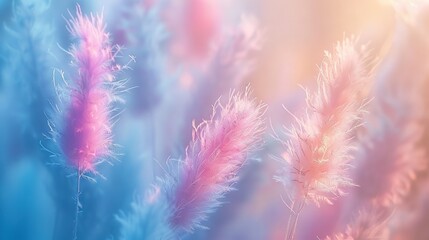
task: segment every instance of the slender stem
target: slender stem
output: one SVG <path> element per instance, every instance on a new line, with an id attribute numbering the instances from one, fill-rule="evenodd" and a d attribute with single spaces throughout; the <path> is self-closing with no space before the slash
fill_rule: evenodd
<path id="1" fill-rule="evenodd" d="M 73 234 L 74 234 L 73 240 L 77 240 L 78 224 L 78 219 L 80 207 L 79 196 L 80 198 L 80 188 L 81 172 L 78 166 L 77 173 L 77 182 L 76 195 L 75 216 L 75 222 Z"/>
<path id="2" fill-rule="evenodd" d="M 292 217 L 294 214 L 294 210 L 293 210 L 295 205 L 295 201 L 292 201 L 291 205 L 290 206 L 290 210 L 291 212 L 289 217 L 288 220 L 285 236 L 285 240 L 288 240 L 288 236 L 291 228 Z"/>
<path id="3" fill-rule="evenodd" d="M 58 206 L 55 211 L 55 217 L 54 226 L 52 230 L 53 230 L 52 237 L 52 239 L 57 239 L 58 225 L 59 225 L 58 223 L 60 218 L 59 217 L 60 213 L 59 212 Z"/>
<path id="4" fill-rule="evenodd" d="M 292 211 L 288 221 L 288 223 L 285 238 L 285 240 L 292 240 L 295 238 L 295 234 L 298 221 L 299 217 L 304 205 L 304 201 L 298 201 L 296 200 L 292 202 L 291 207 Z"/>

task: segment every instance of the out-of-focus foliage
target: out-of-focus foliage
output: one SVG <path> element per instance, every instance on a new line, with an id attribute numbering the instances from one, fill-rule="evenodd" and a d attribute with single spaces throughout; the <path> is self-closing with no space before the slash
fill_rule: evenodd
<path id="1" fill-rule="evenodd" d="M 287 229 L 293 228 L 295 239 L 352 239 L 363 236 L 387 239 L 427 239 L 428 166 L 429 23 L 429 6 L 426 0 L 401 1 L 397 0 L 327 1 L 299 0 L 110 0 L 106 1 L 0 0 L 0 240 L 72 240 L 75 225 L 78 240 L 205 239 L 284 239 Z M 352 49 L 366 54 L 357 67 L 364 81 L 344 87 L 340 81 L 329 81 L 338 74 L 343 79 L 353 78 L 355 72 L 342 69 L 342 63 L 327 66 L 323 60 L 324 52 L 336 42 L 357 35 Z M 246 85 L 251 85 L 255 101 L 248 105 L 239 97 L 228 99 L 228 95 L 245 92 Z M 306 204 L 291 206 L 298 186 L 304 186 L 302 193 Z M 67 27 L 67 21 L 79 4 L 83 14 Z M 284 125 L 289 135 L 282 136 L 282 141 L 291 143 L 288 152 L 277 138 Z M 85 170 L 75 165 L 83 159 L 70 157 L 83 155 L 90 159 Z M 84 172 L 77 191 L 76 167 Z M 70 133 L 52 138 L 52 130 Z M 340 100 L 340 109 L 328 110 Z M 356 110 L 350 115 L 337 113 L 352 109 Z M 102 99 L 86 93 L 93 89 Z M 273 176 L 280 176 L 282 184 L 277 183 Z M 58 154 L 65 149 L 68 154 Z"/>

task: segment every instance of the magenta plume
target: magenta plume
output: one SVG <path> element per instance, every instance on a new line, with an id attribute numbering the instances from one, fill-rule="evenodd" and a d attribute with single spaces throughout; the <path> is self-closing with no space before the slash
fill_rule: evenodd
<path id="1" fill-rule="evenodd" d="M 307 202 L 313 202 L 318 205 L 322 202 L 332 203 L 334 198 L 342 194 L 345 187 L 354 185 L 348 175 L 348 171 L 351 158 L 350 152 L 353 148 L 351 141 L 352 131 L 359 124 L 358 119 L 362 112 L 362 106 L 366 103 L 362 96 L 367 93 L 368 77 L 365 55 L 356 49 L 353 41 L 347 40 L 337 44 L 334 56 L 326 51 L 325 59 L 320 68 L 320 72 L 317 82 L 317 91 L 313 93 L 307 92 L 307 102 L 306 115 L 301 119 L 296 117 L 296 124 L 288 129 L 289 140 L 285 141 L 281 140 L 287 148 L 282 161 L 285 165 L 283 173 L 275 178 L 285 184 L 292 184 L 292 203 L 291 207 L 292 215 L 289 221 L 287 239 L 293 239 L 295 229 L 299 213 Z"/>
<path id="2" fill-rule="evenodd" d="M 76 43 L 67 52 L 71 57 L 72 66 L 75 70 L 75 74 L 71 74 L 71 82 L 67 83 L 65 89 L 58 88 L 60 101 L 65 105 L 56 107 L 59 113 L 58 118 L 51 127 L 54 141 L 58 144 L 62 155 L 66 162 L 76 170 L 76 207 L 74 233 L 73 239 L 77 239 L 78 225 L 78 217 L 81 205 L 79 201 L 80 191 L 80 179 L 87 172 L 97 173 L 95 168 L 97 164 L 106 160 L 111 154 L 112 137 L 111 132 L 111 122 L 112 102 L 118 99 L 113 92 L 121 87 L 121 81 L 114 81 L 114 72 L 120 69 L 119 65 L 114 65 L 115 49 L 110 46 L 109 35 L 105 31 L 102 16 L 97 15 L 88 17 L 83 15 L 79 6 L 77 6 L 76 17 L 72 17 L 68 24 L 68 29 Z"/>
<path id="3" fill-rule="evenodd" d="M 193 139 L 188 147 L 185 159 L 179 163 L 178 172 L 165 181 L 167 198 L 172 210 L 172 214 L 170 218 L 170 223 L 173 228 L 180 231 L 191 232 L 198 227 L 202 227 L 202 222 L 206 219 L 208 214 L 221 204 L 220 200 L 227 192 L 231 190 L 232 184 L 236 182 L 239 170 L 245 162 L 250 152 L 260 146 L 261 141 L 264 130 L 264 122 L 262 117 L 265 111 L 265 106 L 249 98 L 249 90 L 242 94 L 233 94 L 226 105 L 222 105 L 219 101 L 214 106 L 212 118 L 194 128 Z"/>
<path id="4" fill-rule="evenodd" d="M 69 52 L 72 58 L 72 63 L 76 68 L 76 75 L 74 76 L 72 86 L 69 93 L 69 102 L 64 113 L 63 120 L 63 127 L 60 132 L 60 147 L 69 164 L 75 167 L 80 172 L 94 171 L 95 163 L 110 154 L 109 148 L 111 145 L 111 126 L 109 114 L 111 110 L 110 104 L 114 98 L 111 88 L 109 84 L 113 79 L 113 51 L 109 41 L 109 36 L 105 31 L 102 16 L 83 16 L 79 6 L 78 5 L 76 16 L 71 19 L 68 23 L 68 29 L 73 37 L 78 41 L 78 44 L 72 46 Z"/>

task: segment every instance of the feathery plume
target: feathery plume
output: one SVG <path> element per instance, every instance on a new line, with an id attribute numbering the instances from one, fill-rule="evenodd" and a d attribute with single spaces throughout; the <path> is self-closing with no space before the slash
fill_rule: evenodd
<path id="1" fill-rule="evenodd" d="M 173 239 L 174 233 L 168 223 L 168 217 L 170 213 L 168 207 L 168 205 L 162 195 L 160 195 L 160 188 L 155 186 L 154 188 L 150 190 L 144 200 L 136 201 L 132 204 L 132 214 L 126 215 L 122 213 L 117 219 L 122 227 L 120 231 L 120 240 L 146 240 L 159 239 L 166 240 Z"/>
<path id="2" fill-rule="evenodd" d="M 264 41 L 264 35 L 256 18 L 251 15 L 241 15 L 239 24 L 230 31 L 217 45 L 208 65 L 208 68 L 205 77 L 206 77 L 205 81 L 212 82 L 213 85 L 217 81 L 219 81 L 217 88 L 224 87 L 223 89 L 227 89 L 226 86 L 237 86 L 244 81 L 245 77 L 250 73 L 255 63 L 254 53 L 259 51 Z"/>
<path id="3" fill-rule="evenodd" d="M 200 119 L 208 115 L 210 110 L 207 106 L 215 101 L 221 95 L 231 89 L 246 85 L 246 78 L 253 68 L 256 60 L 251 56 L 260 49 L 262 42 L 262 33 L 255 18 L 251 16 L 242 16 L 240 22 L 239 26 L 235 28 L 233 33 L 227 34 L 216 47 L 212 55 L 208 61 L 207 66 L 202 72 L 193 74 L 196 80 L 195 92 L 192 96 L 193 101 L 189 105 L 186 116 L 187 120 L 183 121 L 184 126 L 179 137 L 181 142 L 189 143 L 190 137 L 189 132 L 191 131 L 190 127 L 187 123 L 193 119 Z"/>
<path id="4" fill-rule="evenodd" d="M 285 175 L 276 176 L 276 180 L 283 182 L 287 181 L 289 171 L 294 184 L 295 193 L 299 198 L 309 200 L 317 204 L 324 202 L 330 203 L 335 196 L 342 193 L 342 188 L 353 185 L 346 172 L 349 166 L 351 146 L 350 139 L 350 132 L 355 126 L 365 100 L 359 98 L 358 93 L 364 91 L 367 83 L 367 78 L 364 60 L 361 53 L 357 52 L 353 46 L 353 42 L 348 39 L 336 46 L 336 57 L 326 52 L 326 59 L 322 66 L 318 81 L 318 87 L 317 92 L 313 94 L 307 93 L 307 116 L 301 119 L 296 118 L 296 126 L 290 128 L 289 133 L 290 139 L 286 142 L 287 152 L 285 156 Z"/>
<path id="5" fill-rule="evenodd" d="M 110 113 L 115 110 L 110 105 L 118 99 L 114 93 L 123 86 L 123 82 L 114 80 L 114 73 L 123 67 L 114 64 L 114 59 L 118 49 L 113 48 L 110 44 L 108 34 L 103 23 L 103 17 L 99 15 L 84 16 L 78 4 L 76 10 L 76 17 L 71 16 L 71 20 L 68 23 L 67 27 L 73 38 L 77 41 L 77 45 L 72 45 L 68 52 L 72 59 L 72 65 L 76 68 L 76 72 L 73 76 L 71 84 L 66 84 L 66 89 L 58 89 L 60 101 L 65 101 L 63 106 L 57 106 L 58 116 L 57 125 L 51 124 L 52 140 L 57 143 L 63 157 L 69 165 L 76 169 L 76 199 L 74 235 L 74 239 L 77 239 L 78 217 L 81 205 L 79 199 L 80 193 L 80 179 L 88 172 L 97 173 L 95 167 L 99 163 L 104 161 L 113 154 L 110 149 L 112 144 Z"/>
<path id="6" fill-rule="evenodd" d="M 373 206 L 364 209 L 360 211 L 357 217 L 352 224 L 348 225 L 345 232 L 326 237 L 325 240 L 358 240 L 381 239 L 389 239 L 388 219 L 389 219 L 391 213 L 387 209 L 379 208 Z"/>
<path id="7" fill-rule="evenodd" d="M 238 170 L 244 164 L 248 154 L 259 146 L 264 128 L 262 117 L 265 110 L 265 106 L 249 99 L 249 89 L 243 94 L 233 94 L 230 98 L 228 103 L 224 106 L 217 102 L 214 107 L 211 120 L 202 123 L 194 129 L 193 137 L 184 160 L 179 163 L 178 171 L 167 178 L 165 184 L 167 199 L 173 210 L 170 222 L 174 228 L 190 232 L 197 227 L 201 227 L 208 214 L 221 204 L 220 199 L 231 189 L 231 185 L 237 181 Z"/>
<path id="8" fill-rule="evenodd" d="M 238 179 L 238 172 L 245 162 L 251 152 L 259 147 L 264 129 L 264 122 L 262 118 L 265 111 L 265 105 L 257 103 L 249 97 L 250 92 L 248 88 L 244 94 L 233 93 L 226 104 L 222 105 L 219 99 L 214 106 L 211 119 L 203 122 L 194 129 L 193 139 L 187 149 L 185 159 L 177 162 L 177 166 L 168 168 L 167 175 L 159 180 L 156 194 L 152 194 L 145 203 L 141 203 L 128 218 L 121 217 L 120 219 L 131 219 L 123 222 L 123 236 L 130 235 L 137 235 L 141 232 L 141 228 L 135 227 L 127 227 L 127 223 L 132 221 L 141 226 L 155 225 L 149 234 L 157 238 L 154 234 L 155 232 L 168 233 L 166 225 L 178 236 L 191 232 L 197 228 L 203 228 L 203 221 L 207 219 L 207 215 L 221 205 L 221 198 L 228 192 L 232 190 L 232 186 Z M 154 217 L 152 221 L 157 221 L 157 223 L 149 223 L 153 218 L 143 218 L 135 212 L 140 211 L 146 214 L 157 212 L 153 210 L 142 210 L 145 208 L 157 208 L 168 209 L 162 217 Z"/>
<path id="9" fill-rule="evenodd" d="M 405 24 L 406 19 L 401 19 L 397 21 L 391 50 L 386 56 L 380 69 L 374 86 L 374 105 L 373 109 L 374 115 L 368 121 L 364 138 L 361 142 L 357 156 L 358 164 L 355 174 L 355 180 L 359 187 L 355 189 L 356 195 L 355 199 L 361 200 L 363 205 L 369 202 L 381 205 L 385 207 L 398 205 L 407 196 L 412 185 L 418 185 L 417 175 L 422 175 L 427 168 L 426 155 L 426 150 L 423 145 L 425 132 L 424 99 L 423 89 L 429 72 L 429 65 L 424 61 L 419 61 L 415 59 L 428 59 L 428 42 L 424 34 L 419 29 L 424 22 L 424 5 L 422 1 L 416 1 L 419 10 L 411 8 L 410 2 L 398 1 L 402 3 L 409 13 L 409 22 Z M 410 49 L 410 45 L 416 46 Z"/>
<path id="10" fill-rule="evenodd" d="M 389 99 L 380 99 L 379 113 L 373 128 L 368 129 L 366 138 L 360 145 L 357 157 L 359 164 L 356 170 L 356 183 L 359 187 L 355 190 L 360 198 L 380 206 L 387 207 L 399 204 L 407 195 L 410 190 L 412 183 L 417 178 L 417 173 L 422 171 L 426 168 L 425 157 L 426 155 L 423 147 L 420 143 L 424 128 L 423 122 L 421 117 L 416 116 L 416 104 L 404 104 L 413 97 L 402 98 L 396 96 Z"/>
<path id="11" fill-rule="evenodd" d="M 351 131 L 355 128 L 365 100 L 360 98 L 366 93 L 366 87 L 368 75 L 365 66 L 365 60 L 363 54 L 355 49 L 351 40 L 345 40 L 336 46 L 336 55 L 325 52 L 325 60 L 320 68 L 320 74 L 317 80 L 317 92 L 313 93 L 307 92 L 307 103 L 306 116 L 301 119 L 296 117 L 296 125 L 289 128 L 289 140 L 285 142 L 280 139 L 285 145 L 287 149 L 282 162 L 285 166 L 281 175 L 274 177 L 277 181 L 287 184 L 293 183 L 292 216 L 289 221 L 287 239 L 292 239 L 293 237 L 299 213 L 308 201 L 313 202 L 318 205 L 322 202 L 331 203 L 336 196 L 343 194 L 343 188 L 354 185 L 347 173 L 351 159 L 350 152 L 353 147 L 351 143 Z"/>
<path id="12" fill-rule="evenodd" d="M 422 188 L 414 198 L 408 198 L 406 204 L 401 205 L 397 210 L 392 218 L 390 222 L 391 226 L 391 239 L 397 240 L 406 239 L 420 240 L 429 239 L 429 229 L 427 228 L 427 224 L 429 220 L 429 208 L 428 204 L 429 199 L 429 195 L 428 180 L 422 183 Z"/>
<path id="13" fill-rule="evenodd" d="M 68 23 L 68 29 L 73 37 L 78 41 L 78 45 L 73 45 L 68 52 L 72 58 L 72 63 L 76 68 L 76 74 L 73 78 L 72 84 L 68 85 L 66 90 L 67 104 L 60 114 L 61 119 L 58 121 L 63 124 L 54 133 L 54 137 L 60 146 L 60 148 L 68 163 L 75 168 L 81 173 L 90 171 L 95 173 L 95 164 L 111 154 L 110 147 L 112 142 L 111 137 L 111 131 L 110 114 L 112 111 L 110 104 L 117 99 L 114 94 L 114 90 L 119 86 L 114 81 L 113 73 L 121 68 L 114 64 L 114 48 L 110 47 L 109 36 L 105 31 L 102 16 L 83 16 L 79 6 L 78 5 L 76 15 Z"/>
<path id="14" fill-rule="evenodd" d="M 43 134 L 48 131 L 47 119 L 45 114 L 50 108 L 49 102 L 54 94 L 53 88 L 48 86 L 50 82 L 49 67 L 51 61 L 49 53 L 52 42 L 54 36 L 52 26 L 46 16 L 50 6 L 49 2 L 44 0 L 39 1 L 29 0 L 19 0 L 12 3 L 13 15 L 11 21 L 4 24 L 4 31 L 1 35 L 0 58 L 4 59 L 4 65 L 0 60 L 0 88 L 4 91 L 0 95 L 5 96 L 2 100 L 8 114 L 11 122 L 5 124 L 9 126 L 14 126 L 11 135 L 4 131 L 1 135 L 9 135 L 7 145 L 4 152 L 9 155 L 3 159 L 11 159 L 20 156 L 13 156 L 7 153 L 14 149 L 22 149 L 20 154 L 33 154 L 39 150 L 39 141 L 43 138 Z M 1 122 L 6 121 L 2 118 Z"/>
<path id="15" fill-rule="evenodd" d="M 121 2 L 119 6 L 121 10 L 118 17 L 118 22 L 115 17 L 116 28 L 114 36 L 115 40 L 120 42 L 127 46 L 126 52 L 136 58 L 136 63 L 133 67 L 130 72 L 133 76 L 129 82 L 130 88 L 134 88 L 130 93 L 130 103 L 134 114 L 141 114 L 149 112 L 163 100 L 163 90 L 172 83 L 174 77 L 169 68 L 167 50 L 165 46 L 168 42 L 170 34 L 162 19 L 162 9 L 165 9 L 167 1 L 161 0 L 154 2 L 150 7 L 138 0 L 127 0 L 125 4 Z"/>

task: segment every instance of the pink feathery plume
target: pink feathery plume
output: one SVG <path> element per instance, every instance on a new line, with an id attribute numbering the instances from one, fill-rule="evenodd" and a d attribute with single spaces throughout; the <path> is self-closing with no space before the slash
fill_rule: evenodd
<path id="1" fill-rule="evenodd" d="M 260 49 L 262 40 L 262 33 L 259 28 L 256 19 L 250 16 L 242 16 L 239 26 L 232 32 L 225 37 L 215 48 L 213 54 L 209 59 L 207 67 L 201 72 L 196 71 L 192 74 L 195 78 L 194 94 L 192 98 L 197 100 L 192 101 L 187 110 L 187 119 L 182 122 L 186 124 L 194 119 L 200 119 L 210 114 L 210 109 L 206 107 L 216 101 L 220 95 L 229 90 L 245 85 L 246 78 L 254 67 L 255 59 L 251 56 Z M 181 142 L 188 142 L 190 139 L 191 126 L 185 124 L 179 136 Z"/>
<path id="2" fill-rule="evenodd" d="M 262 118 L 266 107 L 249 98 L 249 90 L 242 94 L 233 94 L 226 105 L 221 105 L 219 101 L 215 104 L 211 120 L 205 122 L 194 128 L 193 139 L 189 146 L 185 159 L 179 165 L 177 174 L 166 180 L 166 188 L 168 202 L 172 209 L 172 214 L 170 218 L 170 223 L 175 230 L 190 232 L 201 226 L 208 214 L 221 204 L 220 200 L 231 188 L 237 180 L 238 171 L 245 162 L 249 153 L 260 145 L 264 128 L 264 122 Z"/>
<path id="3" fill-rule="evenodd" d="M 288 153 L 284 156 L 287 166 L 285 175 L 278 176 L 277 179 L 283 182 L 287 179 L 289 173 L 294 183 L 295 195 L 300 198 L 313 201 L 317 204 L 324 201 L 330 203 L 333 198 L 342 192 L 342 188 L 353 184 L 348 176 L 347 171 L 351 157 L 349 153 L 352 148 L 350 141 L 350 132 L 356 125 L 356 121 L 362 112 L 361 108 L 365 101 L 359 97 L 359 92 L 365 92 L 368 77 L 363 56 L 354 47 L 352 41 L 346 40 L 336 46 L 336 56 L 327 53 L 319 75 L 317 92 L 313 94 L 307 93 L 307 116 L 301 119 L 296 118 L 296 126 L 290 128 L 290 138 L 286 143 Z"/>
<path id="4" fill-rule="evenodd" d="M 429 204 L 428 206 L 429 198 L 429 183 L 427 179 L 421 185 L 425 187 L 418 190 L 418 195 L 413 198 L 408 198 L 407 205 L 402 206 L 396 210 L 395 214 L 392 218 L 390 222 L 391 226 L 391 239 L 396 240 L 408 239 L 419 240 L 424 240 L 429 239 L 429 230 L 427 226 L 429 219 Z"/>
<path id="5" fill-rule="evenodd" d="M 74 235 L 73 239 L 77 239 L 78 223 L 78 217 L 81 205 L 79 201 L 80 191 L 80 179 L 87 172 L 97 173 L 94 167 L 112 154 L 110 148 L 112 144 L 110 113 L 114 110 L 111 106 L 112 102 L 118 99 L 113 93 L 122 87 L 123 83 L 114 81 L 114 72 L 122 68 L 114 63 L 115 53 L 109 42 L 109 36 L 105 31 L 102 16 L 83 16 L 78 4 L 75 17 L 71 17 L 67 27 L 72 36 L 77 43 L 70 48 L 68 52 L 72 59 L 72 65 L 76 68 L 76 72 L 72 77 L 71 83 L 66 85 L 64 94 L 59 95 L 61 101 L 65 98 L 65 105 L 57 108 L 59 112 L 55 127 L 51 127 L 54 141 L 58 143 L 61 152 L 67 163 L 76 169 L 76 194 Z"/>
<path id="6" fill-rule="evenodd" d="M 59 133 L 60 137 L 60 146 L 69 164 L 77 168 L 79 172 L 93 171 L 97 161 L 110 154 L 109 148 L 112 142 L 111 137 L 111 126 L 109 114 L 111 112 L 110 103 L 115 99 L 112 92 L 112 88 L 113 74 L 114 69 L 113 64 L 114 56 L 112 47 L 110 46 L 109 35 L 105 32 L 105 28 L 102 16 L 93 16 L 89 17 L 83 16 L 80 8 L 78 5 L 76 15 L 68 23 L 68 29 L 73 37 L 78 41 L 78 44 L 72 46 L 69 52 L 72 58 L 72 63 L 76 68 L 76 75 L 74 76 L 72 86 L 69 93 L 69 104 L 64 111 L 63 122 L 63 126 Z"/>
<path id="7" fill-rule="evenodd" d="M 381 239 L 390 239 L 389 236 L 390 232 L 388 226 L 388 221 L 390 216 L 390 212 L 388 210 L 381 208 L 368 207 L 359 212 L 357 217 L 352 224 L 348 225 L 345 232 L 326 237 L 325 240 L 358 240 Z"/>
<path id="8" fill-rule="evenodd" d="M 289 129 L 289 138 L 286 142 L 281 140 L 286 146 L 287 150 L 283 157 L 285 166 L 283 173 L 275 178 L 286 185 L 292 183 L 293 192 L 291 209 L 292 213 L 288 226 L 287 238 L 292 240 L 299 214 L 306 202 L 311 201 L 318 205 L 322 202 L 332 203 L 333 199 L 339 195 L 343 194 L 343 188 L 354 185 L 348 175 L 348 171 L 351 158 L 350 152 L 353 147 L 351 143 L 352 131 L 357 125 L 365 100 L 361 97 L 367 93 L 368 73 L 366 68 L 365 56 L 353 46 L 354 42 L 350 40 L 345 40 L 336 46 L 336 55 L 325 52 L 325 60 L 320 68 L 320 73 L 317 83 L 317 90 L 314 94 L 307 92 L 307 103 L 306 116 L 300 119 L 296 117 L 296 125 Z"/>
<path id="9" fill-rule="evenodd" d="M 417 173 L 426 169 L 426 155 L 424 149 L 420 142 L 424 131 L 423 121 L 412 110 L 415 104 L 408 106 L 402 103 L 397 96 L 389 100 L 380 100 L 384 102 L 380 108 L 378 116 L 374 121 L 377 121 L 373 127 L 368 129 L 366 139 L 362 141 L 357 157 L 359 164 L 356 170 L 356 183 L 359 187 L 355 190 L 358 196 L 361 200 L 385 207 L 389 207 L 399 204 L 407 195 L 410 190 L 412 183 L 417 179 Z M 411 96 L 406 99 L 411 100 Z"/>
<path id="10" fill-rule="evenodd" d="M 359 200 L 362 205 L 371 202 L 386 207 L 395 207 L 402 202 L 404 198 L 408 197 L 411 188 L 418 185 L 418 175 L 422 175 L 427 168 L 427 162 L 426 149 L 423 143 L 426 130 L 425 121 L 424 90 L 429 70 L 427 62 L 421 59 L 428 59 L 428 46 L 427 38 L 419 31 L 427 9 L 422 2 L 418 4 L 419 8 L 413 10 L 409 4 L 404 1 L 396 1 L 404 4 L 403 9 L 407 14 L 408 20 L 401 18 L 396 27 L 391 50 L 384 60 L 375 83 L 374 114 L 368 121 L 364 138 L 361 142 L 357 157 L 358 166 L 355 171 L 355 181 L 359 187 L 355 189 L 354 200 Z M 397 15 L 403 15 L 402 10 L 397 9 Z M 410 44 L 416 47 L 410 50 Z"/>

